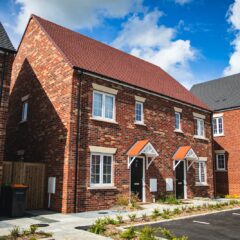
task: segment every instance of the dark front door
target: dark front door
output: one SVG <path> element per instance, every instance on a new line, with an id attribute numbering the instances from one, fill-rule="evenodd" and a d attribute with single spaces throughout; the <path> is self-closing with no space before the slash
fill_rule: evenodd
<path id="1" fill-rule="evenodd" d="M 142 199 L 142 193 L 143 181 L 142 183 L 143 175 L 143 159 L 141 158 L 136 158 L 131 165 L 131 192 L 138 196 L 141 201 Z"/>
<path id="2" fill-rule="evenodd" d="M 176 170 L 176 198 L 179 199 L 183 199 L 184 197 L 184 163 L 185 162 L 181 161 L 178 166 L 177 166 L 175 172 Z M 177 162 L 175 163 L 177 164 Z"/>

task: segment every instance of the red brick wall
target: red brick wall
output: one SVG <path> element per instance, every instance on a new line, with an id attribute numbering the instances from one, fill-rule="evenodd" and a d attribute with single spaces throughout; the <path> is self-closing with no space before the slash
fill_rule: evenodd
<path id="1" fill-rule="evenodd" d="M 12 77 L 11 92 L 9 106 L 9 116 L 7 130 L 6 153 L 6 160 L 13 161 L 19 160 L 17 153 L 18 150 L 24 150 L 24 161 L 31 162 L 42 162 L 46 164 L 46 186 L 45 191 L 47 188 L 47 178 L 51 176 L 56 177 L 57 181 L 56 193 L 52 197 L 52 204 L 51 209 L 58 211 L 66 211 L 68 175 L 69 143 L 69 134 L 72 86 L 72 78 L 73 70 L 58 51 L 38 25 L 35 20 L 31 20 L 24 37 L 14 62 Z M 20 123 L 21 118 L 22 104 L 21 98 L 30 93 L 29 104 L 28 122 Z"/>
<path id="2" fill-rule="evenodd" d="M 2 179 L 3 165 L 2 165 L 4 158 L 4 154 L 5 136 L 6 126 L 7 114 L 8 106 L 9 92 L 11 75 L 12 63 L 13 63 L 14 55 L 9 53 L 6 53 L 5 58 L 4 60 L 4 53 L 0 53 L 0 64 L 1 64 L 5 65 L 3 86 L 2 91 L 2 96 L 0 106 L 0 186 L 1 184 Z M 2 74 L 0 74 L 0 87 L 1 89 L 1 84 Z"/>
<path id="3" fill-rule="evenodd" d="M 210 114 L 202 112 L 192 108 L 133 90 L 115 84 L 111 84 L 85 75 L 82 84 L 82 96 L 81 100 L 82 104 L 81 119 L 81 141 L 79 170 L 78 203 L 78 210 L 82 211 L 86 210 L 101 209 L 112 206 L 118 193 L 129 193 L 129 171 L 127 167 L 127 158 L 126 151 L 138 140 L 149 139 L 159 154 L 159 156 L 146 172 L 146 189 L 149 189 L 149 178 L 158 178 L 158 195 L 165 195 L 165 178 L 170 177 L 174 177 L 172 157 L 178 146 L 185 145 L 191 145 L 198 156 L 207 157 L 207 163 L 208 187 L 195 187 L 195 171 L 194 164 L 187 174 L 188 192 L 188 197 L 200 196 L 207 197 L 213 197 L 213 182 L 212 143 Z M 114 182 L 117 190 L 92 190 L 88 189 L 90 185 L 90 151 L 88 146 L 95 146 L 112 147 L 117 148 L 117 152 L 114 158 L 114 173 Z M 118 93 L 116 96 L 116 120 L 118 124 L 97 121 L 92 119 L 92 82 L 118 89 Z M 206 118 L 205 124 L 206 136 L 210 141 L 195 139 L 193 137 L 194 129 L 193 112 L 205 114 Z M 144 116 L 146 126 L 138 126 L 134 124 L 135 95 L 141 96 L 146 98 L 144 105 Z M 175 125 L 174 112 L 174 107 L 179 107 L 183 109 L 182 116 L 182 126 L 184 134 L 174 132 Z M 147 191 L 148 201 L 151 197 Z"/>
<path id="4" fill-rule="evenodd" d="M 215 150 L 225 150 L 226 163 L 227 167 L 227 172 L 216 172 L 216 190 L 217 194 L 229 194 L 231 195 L 236 194 L 240 195 L 240 157 L 239 153 L 240 149 L 240 130 L 239 126 L 240 110 L 238 109 L 236 110 L 232 110 L 221 112 L 223 113 L 224 129 L 224 136 L 214 137 L 214 146 Z"/>
<path id="5" fill-rule="evenodd" d="M 156 177 L 158 181 L 158 195 L 165 195 L 165 178 L 174 176 L 172 168 L 172 157 L 177 147 L 181 145 L 191 145 L 198 156 L 208 157 L 208 187 L 196 187 L 194 166 L 188 173 L 188 196 L 213 196 L 213 182 L 210 114 L 167 100 L 114 84 L 110 84 L 85 75 L 81 83 L 79 147 L 78 148 L 79 158 L 77 186 L 77 211 L 101 209 L 112 206 L 118 193 L 129 193 L 129 171 L 127 167 L 127 150 L 134 144 L 136 140 L 149 139 L 160 155 L 147 171 L 146 179 L 147 187 L 149 187 L 149 178 Z M 9 108 L 10 112 L 7 130 L 6 160 L 18 160 L 17 150 L 25 150 L 24 161 L 46 162 L 47 176 L 57 176 L 57 192 L 52 198 L 52 210 L 67 212 L 74 212 L 74 194 L 77 123 L 78 81 L 77 75 L 71 68 L 37 24 L 32 20 L 29 25 L 14 63 Z M 114 173 L 115 190 L 89 190 L 90 174 L 90 145 L 118 148 L 114 160 L 115 175 Z M 92 120 L 92 82 L 96 82 L 119 90 L 116 99 L 116 119 L 118 124 L 109 123 Z M 198 112 L 206 115 L 205 128 L 208 141 L 193 138 L 194 129 L 193 120 L 193 112 Z M 134 119 L 135 94 L 146 98 L 144 105 L 144 113 L 146 126 L 135 126 Z M 184 134 L 174 133 L 174 106 L 183 108 L 182 121 Z M 21 112 L 21 98 L 30 93 L 29 104 L 29 117 L 27 122 L 20 124 Z"/>

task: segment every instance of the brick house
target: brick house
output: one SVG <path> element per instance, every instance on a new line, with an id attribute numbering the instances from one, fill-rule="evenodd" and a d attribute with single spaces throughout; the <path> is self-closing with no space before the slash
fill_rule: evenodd
<path id="1" fill-rule="evenodd" d="M 179 198 L 212 197 L 214 193 L 212 159 L 211 112 L 207 106 L 160 68 L 116 49 L 33 15 L 30 19 L 20 44 L 13 67 L 7 131 L 6 156 L 7 161 L 22 159 L 27 162 L 41 162 L 46 164 L 45 201 L 47 205 L 47 185 L 49 176 L 56 178 L 56 191 L 51 197 L 50 209 L 67 213 L 108 208 L 114 204 L 119 193 L 129 196 L 132 191 L 138 195 L 141 201 L 146 202 L 167 194 L 172 194 Z"/>
<path id="2" fill-rule="evenodd" d="M 7 113 L 10 83 L 11 75 L 12 64 L 14 59 L 14 56 L 16 52 L 3 26 L 1 22 L 0 23 L 0 185 L 2 181 L 4 150 L 5 133 L 6 127 Z"/>
<path id="3" fill-rule="evenodd" d="M 240 151 L 240 130 L 239 126 L 240 108 L 240 99 L 239 95 L 240 87 L 240 74 L 234 75 L 198 84 L 192 87 L 191 92 L 200 98 L 214 110 L 213 119 L 213 133 L 214 141 L 215 161 L 216 194 L 220 195 L 224 195 L 228 194 L 233 195 L 240 195 L 240 157 L 238 152 Z"/>

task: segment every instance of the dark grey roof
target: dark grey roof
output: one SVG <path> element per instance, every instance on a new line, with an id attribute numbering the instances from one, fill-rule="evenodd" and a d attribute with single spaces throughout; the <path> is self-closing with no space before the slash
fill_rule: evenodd
<path id="1" fill-rule="evenodd" d="M 0 48 L 3 49 L 11 51 L 15 51 L 15 49 L 12 44 L 3 26 L 1 22 L 0 23 Z"/>
<path id="2" fill-rule="evenodd" d="M 237 74 L 206 82 L 194 85 L 193 86 L 190 91 L 204 102 L 213 110 L 220 110 L 238 107 L 240 107 L 240 73 L 238 74 Z"/>

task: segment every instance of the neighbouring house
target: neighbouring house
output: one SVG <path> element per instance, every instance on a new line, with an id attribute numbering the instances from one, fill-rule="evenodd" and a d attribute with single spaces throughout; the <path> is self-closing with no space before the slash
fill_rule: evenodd
<path id="1" fill-rule="evenodd" d="M 216 192 L 217 195 L 240 195 L 240 158 L 239 154 L 240 148 L 240 124 L 239 120 L 240 116 L 240 74 L 236 74 L 231 76 L 226 77 L 198 84 L 192 87 L 191 92 L 198 97 L 214 110 L 213 119 L 212 118 L 215 158 L 214 164 L 215 166 Z"/>
<path id="2" fill-rule="evenodd" d="M 5 133 L 6 127 L 7 114 L 8 106 L 9 90 L 10 86 L 11 74 L 12 65 L 14 58 L 14 56 L 16 52 L 3 26 L 1 22 L 0 23 L 0 185 L 2 181 L 3 166 L 4 150 Z"/>
<path id="3" fill-rule="evenodd" d="M 18 171 L 21 163 L 27 176 L 18 181 L 28 184 L 31 195 L 43 199 L 42 203 L 34 207 L 48 207 L 52 210 L 64 212 L 76 212 L 109 208 L 114 205 L 118 194 L 129 196 L 131 192 L 136 193 L 142 202 L 152 201 L 160 196 L 171 194 L 178 198 L 213 197 L 214 193 L 213 165 L 212 158 L 211 109 L 160 68 L 154 65 L 70 30 L 36 16 L 32 15 L 23 36 L 13 65 L 6 147 L 6 170 L 9 162 L 14 161 L 14 172 Z M 38 171 L 38 164 L 44 164 L 44 171 Z"/>

